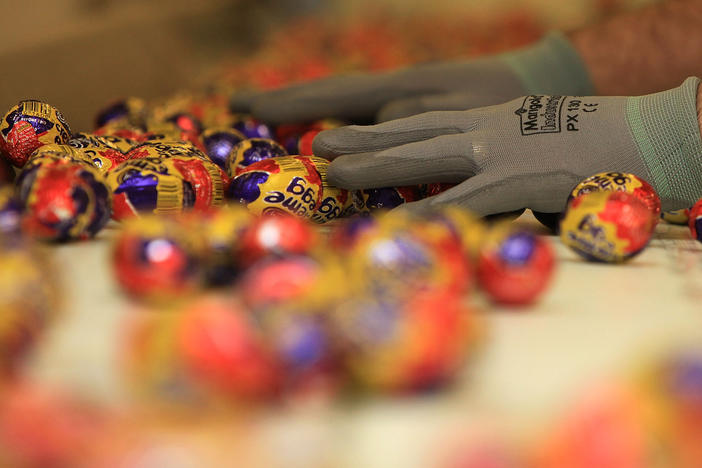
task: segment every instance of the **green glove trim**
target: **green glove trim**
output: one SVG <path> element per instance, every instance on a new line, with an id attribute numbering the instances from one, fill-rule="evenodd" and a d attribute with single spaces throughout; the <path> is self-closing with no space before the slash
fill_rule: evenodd
<path id="1" fill-rule="evenodd" d="M 653 178 L 652 182 L 658 191 L 661 197 L 688 204 L 679 208 L 692 206 L 702 195 L 702 146 L 696 109 L 697 88 L 700 82 L 699 78 L 690 77 L 680 87 L 667 91 L 628 99 L 626 112 L 629 125 L 640 153 Z"/>
<path id="2" fill-rule="evenodd" d="M 594 95 L 594 88 L 584 64 L 578 53 L 564 35 L 558 32 L 551 32 L 540 41 L 533 45 L 523 49 L 497 56 L 510 67 L 519 78 L 525 88 L 527 94 L 587 95 Z"/>

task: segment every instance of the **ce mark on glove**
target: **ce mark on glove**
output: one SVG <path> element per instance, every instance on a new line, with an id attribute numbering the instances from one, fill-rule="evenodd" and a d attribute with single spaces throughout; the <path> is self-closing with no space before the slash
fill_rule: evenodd
<path id="1" fill-rule="evenodd" d="M 566 131 L 579 131 L 579 122 L 580 112 L 589 113 L 596 112 L 598 108 L 598 102 L 584 102 L 580 99 L 576 98 L 569 98 L 566 109 Z"/>

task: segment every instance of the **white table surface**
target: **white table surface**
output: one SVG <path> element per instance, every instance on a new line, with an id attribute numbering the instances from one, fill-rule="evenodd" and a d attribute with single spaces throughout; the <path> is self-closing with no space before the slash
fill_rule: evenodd
<path id="1" fill-rule="evenodd" d="M 630 263 L 616 266 L 586 263 L 551 236 L 559 260 L 553 285 L 536 307 L 525 309 L 504 309 L 479 303 L 488 328 L 488 339 L 469 365 L 456 388 L 436 396 L 404 399 L 370 398 L 348 405 L 331 404 L 313 408 L 263 411 L 254 432 L 271 451 L 274 466 L 425 467 L 436 454 L 441 441 L 487 421 L 498 430 L 523 435 L 544 427 L 591 383 L 628 372 L 644 358 L 673 345 L 699 341 L 702 336 L 702 245 L 692 241 L 686 228 L 661 223 L 650 246 Z M 64 245 L 50 249 L 63 274 L 65 313 L 48 334 L 31 367 L 32 375 L 42 382 L 57 384 L 112 405 L 128 401 L 126 385 L 116 371 L 119 353 L 119 334 L 130 306 L 111 277 L 109 230 L 93 242 Z M 537 226 L 532 216 L 527 212 L 516 222 Z"/>

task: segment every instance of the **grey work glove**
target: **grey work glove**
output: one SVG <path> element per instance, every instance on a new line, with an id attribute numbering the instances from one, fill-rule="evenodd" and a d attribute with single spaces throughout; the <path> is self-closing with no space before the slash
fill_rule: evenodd
<path id="1" fill-rule="evenodd" d="M 387 73 L 347 75 L 325 79 L 270 92 L 236 94 L 231 98 L 232 111 L 250 113 L 267 123 L 276 124 L 312 121 L 324 118 L 336 118 L 350 122 L 384 121 L 433 110 L 462 110 L 501 103 L 525 94 L 592 94 L 592 88 L 586 71 L 578 54 L 566 38 L 558 33 L 552 33 L 530 47 L 505 54 L 474 60 L 417 66 Z"/>
<path id="2" fill-rule="evenodd" d="M 525 208 L 546 212 L 562 212 L 569 192 L 577 182 L 598 172 L 615 171 L 634 173 L 651 183 L 660 195 L 664 211 L 689 207 L 702 195 L 702 148 L 696 110 L 696 96 L 699 78 L 688 78 L 679 88 L 640 97 L 574 97 L 537 95 L 519 98 L 504 104 L 472 110 L 431 112 L 370 126 L 351 126 L 325 131 L 318 135 L 313 144 L 314 154 L 334 160 L 327 171 L 330 183 L 346 189 L 371 188 L 437 182 L 460 183 L 437 196 L 405 205 L 410 210 L 431 211 L 445 204 L 458 204 L 484 215 L 507 212 Z"/>

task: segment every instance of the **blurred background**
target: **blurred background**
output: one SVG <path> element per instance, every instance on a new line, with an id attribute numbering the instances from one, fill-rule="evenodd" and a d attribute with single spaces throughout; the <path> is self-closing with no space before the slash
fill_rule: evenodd
<path id="1" fill-rule="evenodd" d="M 384 467 L 517 468 L 520 456 L 541 461 L 533 467 L 568 468 L 574 460 L 586 460 L 578 467 L 640 467 L 647 456 L 658 461 L 663 439 L 678 430 L 680 445 L 694 449 L 694 461 L 701 460 L 702 408 L 702 350 L 685 357 L 658 352 L 700 340 L 698 301 L 702 282 L 702 248 L 653 241 L 650 259 L 631 270 L 608 270 L 578 261 L 563 249 L 558 292 L 536 315 L 505 310 L 479 315 L 487 322 L 485 342 L 452 388 L 414 397 L 367 395 L 318 401 L 298 397 L 271 405 L 241 404 L 224 413 L 215 403 L 208 414 L 200 405 L 183 414 L 149 404 L 129 407 L 133 396 L 125 381 L 122 344 L 119 340 L 127 311 L 137 316 L 142 310 L 131 310 L 112 278 L 112 261 L 103 237 L 92 243 L 61 245 L 51 253 L 58 264 L 75 266 L 66 276 L 64 299 L 74 307 L 43 342 L 30 367 L 31 384 L 8 387 L 0 400 L 0 467 L 3 445 L 39 458 L 31 467 L 51 467 L 43 461 L 78 451 L 82 462 L 71 467 L 199 468 L 203 466 L 328 467 Z M 186 90 L 212 87 L 229 92 L 248 87 L 273 88 L 338 73 L 387 70 L 418 62 L 453 59 L 503 51 L 532 42 L 550 29 L 571 30 L 655 0 L 374 0 L 36 0 L 29 2 L 5 2 L 0 20 L 0 57 L 6 69 L 0 89 L 0 107 L 8 108 L 24 98 L 42 99 L 61 109 L 75 131 L 93 129 L 95 112 L 111 102 L 130 95 L 156 101 Z M 91 447 L 94 457 L 135 452 L 145 459 L 128 465 L 87 463 L 79 449 Z M 688 301 L 682 311 L 659 299 L 676 295 Z M 682 242 L 690 236 L 682 226 L 668 237 Z M 166 375 L 172 362 L 155 350 Z M 585 315 L 570 307 L 574 302 L 592 308 Z M 593 291 L 607 291 L 612 297 L 593 299 Z M 630 294 L 651 288 L 660 295 Z M 97 405 L 98 409 L 83 406 L 82 398 Z M 616 463 L 603 464 L 599 455 Z M 69 391 L 64 399 L 57 389 Z M 159 376 L 162 368 L 149 369 Z"/>
<path id="2" fill-rule="evenodd" d="M 519 42 L 520 37 L 500 38 L 506 21 L 527 26 L 520 41 L 527 42 L 548 28 L 571 29 L 617 11 L 638 6 L 652 0 L 571 0 L 565 3 L 542 0 L 465 0 L 459 1 L 379 0 L 375 1 L 313 0 L 36 0 L 31 2 L 4 2 L 0 23 L 3 39 L 0 43 L 0 57 L 6 70 L 0 90 L 0 107 L 7 108 L 24 98 L 43 99 L 62 109 L 76 130 L 91 129 L 94 112 L 108 102 L 129 95 L 151 99 L 169 95 L 180 89 L 202 85 L 222 76 L 222 69 L 228 67 L 230 73 L 249 59 L 275 44 L 303 51 L 307 48 L 317 50 L 320 44 L 310 44 L 314 27 L 338 28 L 370 18 L 390 23 L 429 15 L 451 18 L 457 28 L 461 23 L 457 19 L 469 20 L 463 32 L 478 24 L 484 31 L 466 44 L 444 38 L 451 47 L 444 55 L 460 55 L 461 49 L 474 55 L 481 45 L 495 44 L 504 48 Z M 427 40 L 437 40 L 436 35 L 447 35 L 443 29 L 423 31 Z M 318 19 L 317 23 L 300 23 L 306 16 Z M 402 62 L 416 61 L 417 57 L 405 57 Z M 379 33 L 377 40 L 382 42 L 385 35 Z"/>

